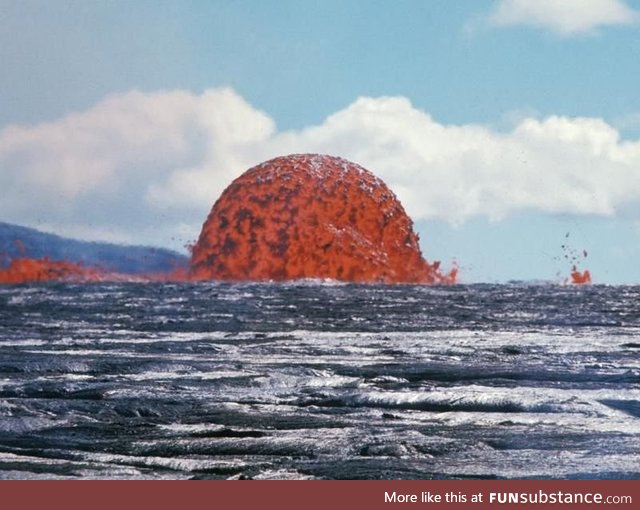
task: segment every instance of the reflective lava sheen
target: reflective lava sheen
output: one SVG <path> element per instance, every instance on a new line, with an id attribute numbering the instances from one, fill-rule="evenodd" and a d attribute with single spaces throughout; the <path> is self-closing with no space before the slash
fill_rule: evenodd
<path id="1" fill-rule="evenodd" d="M 205 223 L 192 255 L 191 277 L 198 280 L 256 281 L 319 278 L 361 282 L 407 283 L 455 283 L 457 268 L 445 274 L 440 271 L 438 262 L 430 264 L 423 259 L 411 221 L 395 196 L 383 182 L 361 166 L 337 157 L 322 155 L 299 154 L 275 158 L 250 169 L 232 183 L 214 205 Z"/>

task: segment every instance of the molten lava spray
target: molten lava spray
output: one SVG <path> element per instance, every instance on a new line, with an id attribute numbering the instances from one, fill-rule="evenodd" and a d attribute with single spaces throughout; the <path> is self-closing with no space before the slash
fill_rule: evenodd
<path id="1" fill-rule="evenodd" d="M 588 256 L 588 252 L 584 249 L 580 254 L 566 243 L 561 246 L 564 253 L 564 258 L 572 263 L 569 283 L 579 285 L 589 284 L 592 282 L 591 277 L 591 272 L 587 269 L 583 271 L 578 269 L 578 264 Z M 569 238 L 570 234 L 568 231 L 565 235 L 565 239 Z"/>
<path id="2" fill-rule="evenodd" d="M 190 275 L 195 280 L 285 280 L 313 278 L 363 282 L 408 283 L 456 283 L 457 267 L 445 274 L 440 271 L 438 262 L 430 264 L 423 259 L 411 221 L 395 196 L 382 181 L 360 166 L 338 157 L 305 154 L 278 157 L 248 170 L 228 187 L 214 205 L 193 248 Z"/>
<path id="3" fill-rule="evenodd" d="M 571 273 L 571 283 L 578 285 L 587 284 L 591 283 L 591 275 L 589 270 L 579 271 L 575 265 L 573 265 Z"/>

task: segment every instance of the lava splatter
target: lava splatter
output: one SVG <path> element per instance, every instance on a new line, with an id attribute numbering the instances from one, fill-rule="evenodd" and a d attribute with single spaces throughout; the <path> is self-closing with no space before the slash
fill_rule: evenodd
<path id="1" fill-rule="evenodd" d="M 579 285 L 589 284 L 592 283 L 592 279 L 590 271 L 588 269 L 582 270 L 579 269 L 579 264 L 587 258 L 588 254 L 587 250 L 584 249 L 580 251 L 573 248 L 569 245 L 568 240 L 570 236 L 570 232 L 565 233 L 565 241 L 561 246 L 563 253 L 563 257 L 573 265 L 571 267 L 570 278 L 567 282 L 572 284 Z"/>
<path id="2" fill-rule="evenodd" d="M 571 278 L 571 283 L 579 285 L 583 284 L 587 284 L 591 283 L 591 275 L 589 270 L 579 271 L 574 265 L 570 274 Z"/>

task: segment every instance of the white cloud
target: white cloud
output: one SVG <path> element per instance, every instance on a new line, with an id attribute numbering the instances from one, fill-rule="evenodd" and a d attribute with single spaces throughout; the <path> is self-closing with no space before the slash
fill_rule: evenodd
<path id="1" fill-rule="evenodd" d="M 632 202 L 640 202 L 640 179 L 637 174 L 640 163 L 640 143 L 622 143 L 616 130 L 601 119 L 552 117 L 541 120 L 529 118 L 521 120 L 511 132 L 501 133 L 479 125 L 446 126 L 435 121 L 427 114 L 416 109 L 404 98 L 361 98 L 346 109 L 333 115 L 321 126 L 276 137 L 274 143 L 288 152 L 295 147 L 313 151 L 339 153 L 362 164 L 382 177 L 397 193 L 414 218 L 441 218 L 454 222 L 461 222 L 475 215 L 486 215 L 496 220 L 516 211 L 529 210 L 556 213 L 615 215 L 617 208 Z"/>
<path id="2" fill-rule="evenodd" d="M 82 237 L 95 239 L 99 232 L 111 232 L 114 239 L 179 247 L 194 239 L 213 202 L 232 179 L 254 164 L 278 155 L 303 152 L 318 152 L 342 156 L 364 165 L 390 185 L 414 219 L 439 218 L 458 224 L 478 214 L 498 219 L 520 211 L 612 216 L 640 210 L 640 141 L 622 141 L 617 130 L 601 119 L 551 116 L 543 119 L 523 117 L 507 132 L 480 125 L 443 125 L 401 97 L 361 98 L 327 118 L 322 124 L 295 131 L 277 132 L 273 120 L 229 89 L 214 89 L 198 95 L 187 92 L 131 93 L 107 98 L 93 108 L 50 123 L 29 127 L 9 127 L 0 132 L 0 219 L 66 232 L 86 232 Z"/>
<path id="3" fill-rule="evenodd" d="M 169 232 L 182 232 L 185 215 L 206 213 L 197 207 L 222 191 L 230 177 L 242 171 L 251 160 L 242 159 L 255 145 L 272 135 L 274 123 L 268 116 L 254 108 L 231 89 L 213 89 L 198 95 L 182 91 L 150 93 L 131 92 L 106 98 L 92 108 L 55 121 L 30 127 L 10 126 L 0 132 L 0 219 L 34 225 L 61 224 L 61 230 L 70 233 L 91 227 L 97 231 L 112 231 L 114 225 L 121 225 L 111 237 L 122 239 L 126 230 L 130 232 L 129 242 L 162 242 L 160 236 Z M 165 231 L 153 231 L 152 226 L 165 223 Z M 141 229 L 149 232 L 143 239 L 138 234 Z M 180 246 L 185 239 L 177 239 L 175 245 Z"/>
<path id="4" fill-rule="evenodd" d="M 548 29 L 565 36 L 578 34 L 589 33 L 602 26 L 615 25 L 629 25 L 638 22 L 638 12 L 632 9 L 622 0 L 499 0 L 490 16 L 490 23 L 496 26 L 530 25 Z"/>

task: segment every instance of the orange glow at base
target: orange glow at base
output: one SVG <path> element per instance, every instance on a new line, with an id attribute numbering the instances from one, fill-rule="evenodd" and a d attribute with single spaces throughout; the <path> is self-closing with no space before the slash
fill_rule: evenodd
<path id="1" fill-rule="evenodd" d="M 0 268 L 0 284 L 17 284 L 41 282 L 53 282 L 57 281 L 70 282 L 182 282 L 191 280 L 186 269 L 179 268 L 166 273 L 126 274 L 106 270 L 96 267 L 90 267 L 67 261 L 55 261 L 45 258 L 38 259 L 26 257 L 22 257 L 12 260 L 6 268 Z"/>
<path id="2" fill-rule="evenodd" d="M 423 258 L 410 220 L 399 201 L 386 185 L 371 173 L 358 165 L 338 157 L 308 154 L 298 154 L 273 159 L 250 169 L 232 183 L 214 205 L 193 248 L 191 263 L 191 277 L 196 280 L 257 281 L 278 281 L 310 278 L 362 282 L 455 284 L 458 270 L 454 267 L 448 274 L 441 272 L 439 262 L 428 263 Z"/>
<path id="3" fill-rule="evenodd" d="M 0 284 L 17 284 L 31 282 L 40 282 L 62 280 L 70 280 L 93 281 L 98 279 L 98 271 L 96 270 L 85 268 L 78 264 L 64 261 L 52 261 L 47 258 L 37 259 L 25 257 L 13 259 L 6 268 L 0 268 Z"/>

